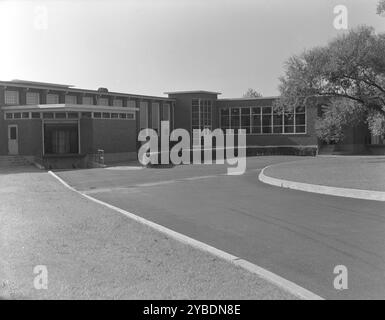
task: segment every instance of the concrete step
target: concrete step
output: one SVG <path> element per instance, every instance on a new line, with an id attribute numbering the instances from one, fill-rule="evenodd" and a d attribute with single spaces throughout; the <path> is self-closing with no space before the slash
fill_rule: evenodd
<path id="1" fill-rule="evenodd" d="M 21 166 L 27 166 L 31 164 L 22 156 L 15 156 L 11 155 L 13 156 L 0 156 L 0 166 L 2 167 Z"/>

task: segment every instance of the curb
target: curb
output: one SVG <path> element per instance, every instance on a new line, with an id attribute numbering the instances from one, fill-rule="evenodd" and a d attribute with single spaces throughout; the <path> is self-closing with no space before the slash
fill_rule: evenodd
<path id="1" fill-rule="evenodd" d="M 305 300 L 324 300 L 323 298 L 308 290 L 267 270 L 252 263 L 221 250 L 199 241 L 165 227 L 136 215 L 132 213 L 92 197 L 77 190 L 72 187 L 52 171 L 47 171 L 51 175 L 67 188 L 72 191 L 92 201 L 124 215 L 140 223 L 167 235 L 172 238 L 202 251 L 207 252 L 221 259 L 231 263 L 258 276 L 263 279 L 292 294 L 298 298 Z"/>
<path id="2" fill-rule="evenodd" d="M 271 165 L 262 169 L 258 177 L 259 181 L 270 185 L 296 190 L 327 195 L 359 199 L 374 201 L 385 201 L 385 192 L 377 191 L 335 187 L 325 186 L 292 181 L 276 178 L 270 177 L 264 174 L 265 170 L 275 165 Z"/>

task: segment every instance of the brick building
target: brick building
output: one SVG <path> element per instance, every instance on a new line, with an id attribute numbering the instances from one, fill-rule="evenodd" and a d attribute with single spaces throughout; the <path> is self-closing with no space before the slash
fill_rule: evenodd
<path id="1" fill-rule="evenodd" d="M 47 167 L 87 167 L 99 150 L 104 150 L 105 162 L 118 162 L 136 159 L 138 147 L 137 137 L 140 129 L 149 127 L 158 130 L 162 120 L 169 120 L 172 128 L 183 128 L 187 130 L 208 128 L 212 129 L 219 128 L 245 129 L 247 133 L 246 141 L 249 154 L 317 153 L 322 146 L 316 136 L 314 126 L 318 108 L 304 106 L 283 114 L 276 113 L 272 107 L 274 100 L 278 97 L 266 97 L 250 99 L 218 99 L 219 92 L 193 91 L 167 92 L 168 97 L 149 96 L 115 92 L 111 92 L 104 88 L 96 90 L 81 89 L 68 85 L 17 80 L 0 82 L 0 155 L 21 155 L 41 162 Z M 367 128 L 346 128 L 350 132 L 345 142 L 335 150 L 343 152 L 383 152 L 384 141 L 378 137 L 370 137 Z"/>

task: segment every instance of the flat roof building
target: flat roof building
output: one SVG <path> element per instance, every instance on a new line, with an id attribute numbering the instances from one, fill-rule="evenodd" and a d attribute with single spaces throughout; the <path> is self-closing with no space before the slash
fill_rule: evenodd
<path id="1" fill-rule="evenodd" d="M 307 154 L 316 154 L 322 145 L 315 132 L 315 123 L 320 107 L 302 106 L 283 113 L 276 112 L 272 106 L 277 97 L 270 97 L 223 99 L 217 98 L 221 93 L 203 90 L 167 92 L 167 97 L 153 96 L 116 92 L 111 92 L 105 88 L 94 90 L 77 88 L 72 85 L 16 80 L 11 81 L 0 81 L 0 155 L 21 155 L 39 160 L 47 167 L 55 168 L 66 167 L 89 167 L 99 150 L 104 150 L 105 162 L 118 162 L 136 159 L 140 144 L 137 139 L 139 131 L 144 128 L 160 129 L 160 121 L 170 121 L 171 128 L 183 128 L 191 133 L 193 129 L 245 129 L 248 154 L 297 154 L 303 152 Z M 379 145 L 383 144 L 383 140 L 373 140 L 365 128 L 350 128 L 351 132 L 345 145 L 345 152 L 355 152 L 373 143 Z"/>

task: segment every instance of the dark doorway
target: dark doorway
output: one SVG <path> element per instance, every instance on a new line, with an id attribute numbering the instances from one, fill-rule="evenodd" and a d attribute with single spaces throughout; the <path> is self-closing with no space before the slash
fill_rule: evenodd
<path id="1" fill-rule="evenodd" d="M 45 154 L 79 154 L 78 128 L 78 123 L 44 123 L 44 148 Z"/>

